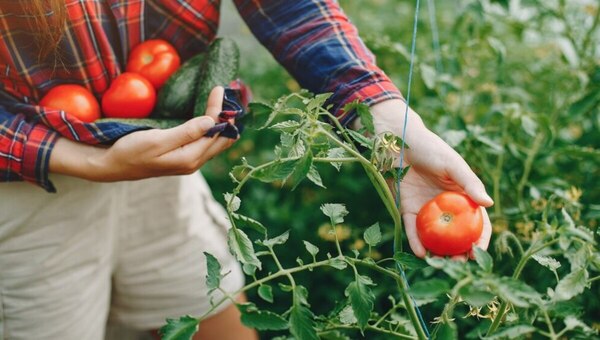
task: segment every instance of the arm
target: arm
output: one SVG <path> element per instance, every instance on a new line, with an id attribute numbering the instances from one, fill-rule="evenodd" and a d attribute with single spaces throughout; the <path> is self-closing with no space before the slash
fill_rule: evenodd
<path id="1" fill-rule="evenodd" d="M 73 176 L 95 181 L 107 182 L 192 173 L 196 171 L 207 161 L 233 144 L 233 139 L 215 137 L 209 138 L 203 136 L 215 123 L 215 119 L 221 110 L 223 94 L 223 88 L 219 87 L 213 90 L 209 98 L 206 117 L 195 118 L 179 126 L 165 130 L 148 130 L 133 132 L 119 139 L 110 146 L 91 145 L 66 138 L 39 123 L 35 124 L 27 123 L 23 115 L 3 114 L 0 126 L 0 170 L 3 174 L 2 181 L 28 180 L 41 186 L 51 192 L 55 191 L 47 176 L 50 172 Z"/>

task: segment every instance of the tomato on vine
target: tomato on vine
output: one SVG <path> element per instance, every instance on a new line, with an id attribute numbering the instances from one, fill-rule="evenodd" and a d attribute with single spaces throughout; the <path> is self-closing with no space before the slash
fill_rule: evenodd
<path id="1" fill-rule="evenodd" d="M 474 243 L 478 241 L 482 233 L 483 227 L 483 217 L 480 206 L 475 203 L 466 195 L 461 193 L 448 191 L 438 195 L 424 205 L 419 212 L 416 219 L 417 233 L 424 247 L 434 255 L 447 256 L 464 254 L 471 250 Z"/>

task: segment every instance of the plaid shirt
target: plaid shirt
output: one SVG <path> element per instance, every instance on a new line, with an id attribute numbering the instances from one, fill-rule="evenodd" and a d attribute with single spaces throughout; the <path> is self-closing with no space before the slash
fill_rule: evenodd
<path id="1" fill-rule="evenodd" d="M 85 86 L 100 98 L 111 82 L 124 68 L 129 53 L 134 46 L 148 39 L 159 38 L 172 42 L 184 60 L 205 49 L 215 37 L 219 22 L 220 0 L 65 0 L 68 15 L 67 26 L 60 44 L 62 67 L 55 67 L 53 55 L 40 63 L 29 21 L 36 19 L 21 5 L 29 1 L 17 0 L 0 0 L 0 181 L 30 181 L 51 192 L 56 191 L 48 178 L 48 163 L 54 143 L 61 136 L 79 142 L 91 144 L 110 144 L 120 137 L 137 129 L 129 125 L 114 123 L 86 124 L 63 112 L 36 105 L 40 98 L 54 86 L 65 83 L 76 83 Z M 356 30 L 334 0 L 234 0 L 239 12 L 254 34 L 302 86 L 316 93 L 333 92 L 331 102 L 334 112 L 346 122 L 353 118 L 339 110 L 343 105 L 356 99 L 372 104 L 388 99 L 401 97 L 400 93 L 380 69 L 375 66 L 374 57 L 359 38 Z"/>

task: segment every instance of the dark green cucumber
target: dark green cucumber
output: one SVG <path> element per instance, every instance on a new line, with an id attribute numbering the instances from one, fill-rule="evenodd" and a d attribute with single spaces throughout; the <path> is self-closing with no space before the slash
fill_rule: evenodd
<path id="1" fill-rule="evenodd" d="M 201 69 L 206 57 L 207 53 L 201 53 L 186 61 L 168 80 L 159 91 L 157 101 L 156 107 L 151 117 L 156 118 L 183 119 L 191 118 L 195 103 L 196 89 L 200 76 Z"/>
<path id="2" fill-rule="evenodd" d="M 94 122 L 97 123 L 109 122 L 122 123 L 137 126 L 143 127 L 147 127 L 161 129 L 165 129 L 177 126 L 184 123 L 186 121 L 182 119 L 143 119 L 121 118 L 103 118 Z"/>
<path id="3" fill-rule="evenodd" d="M 224 38 L 218 38 L 209 47 L 205 61 L 200 72 L 200 77 L 196 93 L 196 100 L 194 108 L 194 116 L 201 116 L 205 114 L 209 93 L 216 86 L 226 86 L 237 77 L 239 66 L 239 51 L 236 43 L 232 40 Z"/>

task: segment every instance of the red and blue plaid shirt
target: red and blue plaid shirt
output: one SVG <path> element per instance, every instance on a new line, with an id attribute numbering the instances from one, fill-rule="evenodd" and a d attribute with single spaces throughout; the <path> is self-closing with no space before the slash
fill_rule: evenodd
<path id="1" fill-rule="evenodd" d="M 67 26 L 59 46 L 62 66 L 56 67 L 52 52 L 46 61 L 40 61 L 29 22 L 36 19 L 23 7 L 25 0 L 0 0 L 0 181 L 28 181 L 37 184 L 51 192 L 56 191 L 48 178 L 48 165 L 54 142 L 61 137 L 88 144 L 110 144 L 120 137 L 137 129 L 129 125 L 114 123 L 86 124 L 63 112 L 42 107 L 37 104 L 40 98 L 54 86 L 65 83 L 76 83 L 85 86 L 100 98 L 114 78 L 123 70 L 129 53 L 134 46 L 148 39 L 159 38 L 169 41 L 175 46 L 184 60 L 205 49 L 215 37 L 219 22 L 220 0 L 65 0 L 68 17 Z M 234 0 L 239 12 L 255 35 L 302 86 L 315 93 L 334 92 L 330 101 L 336 114 L 343 115 L 340 109 L 344 104 L 358 99 L 369 104 L 401 96 L 398 90 L 375 64 L 373 56 L 360 39 L 356 30 L 334 0 Z M 345 115 L 342 120 L 347 121 L 353 118 Z"/>

